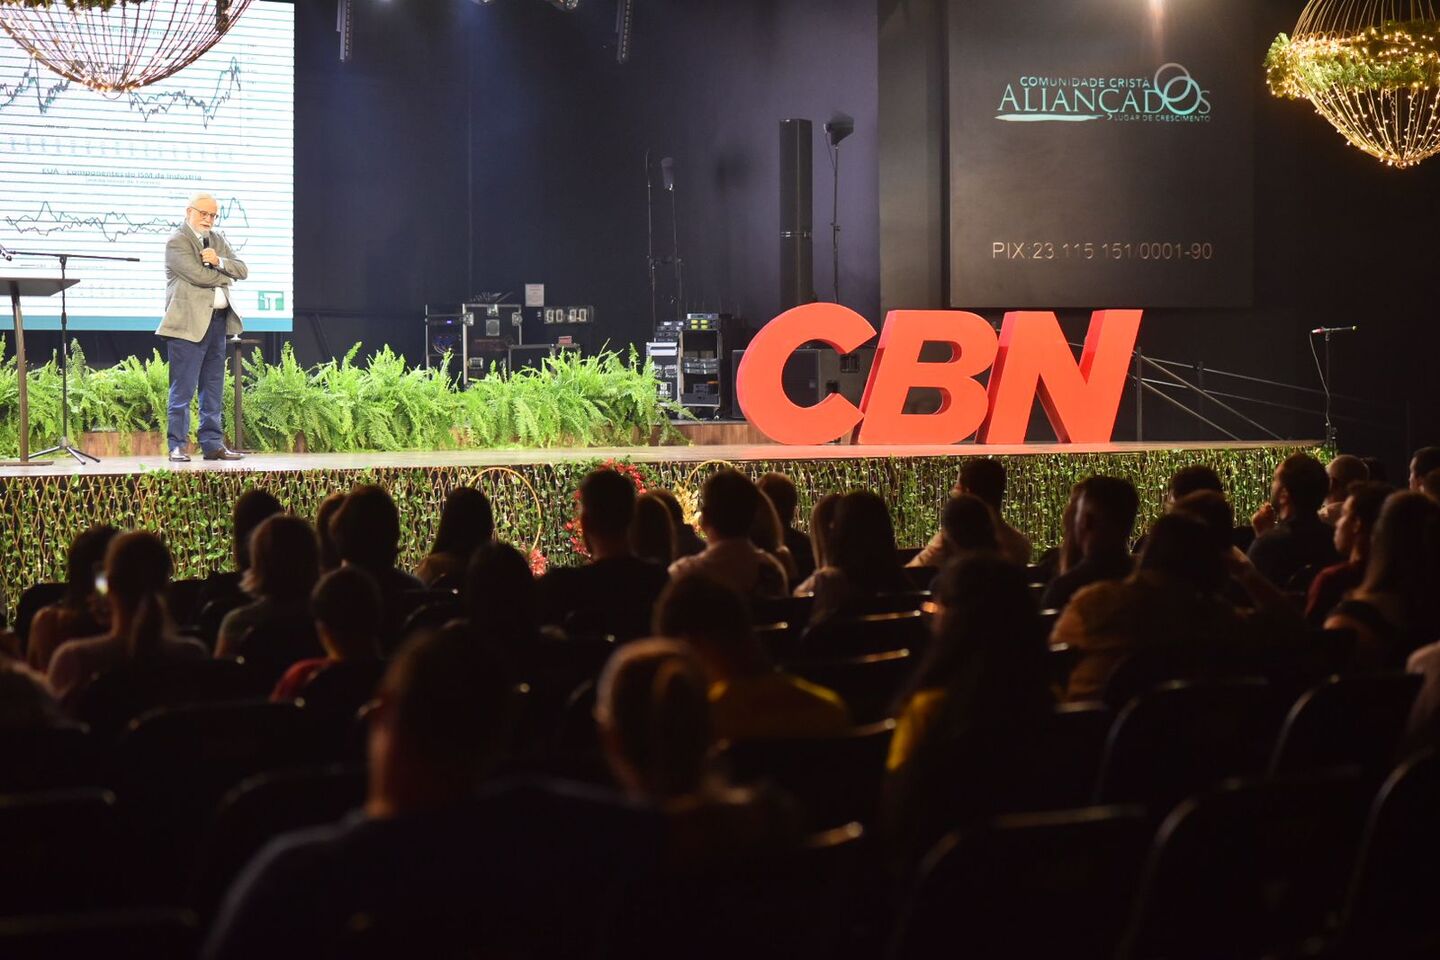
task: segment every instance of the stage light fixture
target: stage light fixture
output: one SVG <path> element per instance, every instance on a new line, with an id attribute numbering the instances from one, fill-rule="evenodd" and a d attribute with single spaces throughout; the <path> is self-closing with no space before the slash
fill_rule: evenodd
<path id="1" fill-rule="evenodd" d="M 1412 166 L 1440 152 L 1440 6 L 1430 0 L 1373 0 L 1362 4 L 1351 0 L 1310 0 L 1296 25 L 1293 37 L 1281 34 L 1272 45 L 1266 59 L 1267 83 L 1275 96 L 1308 100 L 1353 146 L 1391 166 L 1401 168 Z"/>
<path id="2" fill-rule="evenodd" d="M 146 0 L 142 2 L 107 0 L 0 0 L 0 26 L 33 58 L 60 75 L 104 94 L 132 91 L 165 78 L 191 64 L 219 41 L 250 5 L 251 0 Z"/>

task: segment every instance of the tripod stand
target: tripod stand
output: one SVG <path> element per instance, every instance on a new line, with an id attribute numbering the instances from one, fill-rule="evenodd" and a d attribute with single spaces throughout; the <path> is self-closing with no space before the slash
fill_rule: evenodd
<path id="1" fill-rule="evenodd" d="M 67 343 L 68 319 L 66 292 L 62 287 L 61 298 L 59 365 L 62 377 L 60 435 L 55 445 L 33 455 L 37 457 L 59 452 L 67 453 L 83 466 L 87 459 L 96 463 L 100 463 L 100 459 L 74 446 L 68 438 L 68 347 Z M 59 260 L 62 282 L 65 278 L 69 259 L 77 259 L 131 262 L 139 262 L 139 258 L 16 250 L 7 251 L 12 256 L 50 257 Z"/>

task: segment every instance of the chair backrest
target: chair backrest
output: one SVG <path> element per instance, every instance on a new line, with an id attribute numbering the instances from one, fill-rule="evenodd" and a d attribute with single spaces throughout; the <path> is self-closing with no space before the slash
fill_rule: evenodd
<path id="1" fill-rule="evenodd" d="M 333 717 L 342 717 L 348 723 L 364 705 L 373 698 L 387 666 L 385 661 L 377 659 L 356 659 L 331 662 L 314 674 L 299 691 L 298 699 L 307 710 Z"/>
<path id="2" fill-rule="evenodd" d="M 1119 957 L 1127 960 L 1292 954 L 1298 945 L 1323 933 L 1343 899 L 1365 815 L 1369 792 L 1354 774 L 1311 778 L 1228 782 L 1217 789 L 1182 803 L 1164 822 L 1152 847 Z"/>
<path id="3" fill-rule="evenodd" d="M 896 613 L 907 613 L 918 610 L 933 597 L 927 585 L 922 588 L 904 591 L 875 594 L 856 601 L 854 610 L 857 615 L 866 615 Z"/>
<path id="4" fill-rule="evenodd" d="M 722 748 L 733 776 L 740 782 L 771 781 L 796 796 L 809 813 L 811 826 L 817 829 L 836 826 L 853 821 L 868 823 L 876 812 L 891 738 L 896 725 L 892 719 L 854 728 L 834 737 L 796 738 L 732 741 Z"/>
<path id="5" fill-rule="evenodd" d="M 897 698 L 910 678 L 916 664 L 909 650 L 902 649 L 841 659 L 793 661 L 786 664 L 787 671 L 804 679 L 834 691 L 843 699 L 849 710 L 852 721 L 858 724 L 870 723 L 896 716 L 895 706 Z"/>
<path id="6" fill-rule="evenodd" d="M 1014 811 L 1040 811 L 1083 807 L 1091 803 L 1106 743 L 1115 714 L 1101 703 L 1069 703 L 1056 706 L 1048 720 L 1027 745 L 1023 756 L 1013 772 L 1019 778 L 1009 808 Z"/>
<path id="7" fill-rule="evenodd" d="M 1062 956 L 1076 960 L 1111 958 L 1123 930 L 1152 832 L 1142 807 L 1111 806 L 997 817 L 943 838 L 925 861 L 918 884 L 905 911 L 893 957 L 903 960 L 934 957 L 936 944 L 946 944 L 948 955 L 982 957 L 1029 957 Z"/>
<path id="8" fill-rule="evenodd" d="M 8 730 L 0 731 L 0 794 L 95 786 L 101 785 L 101 752 L 99 742 L 83 726 L 67 726 Z"/>
<path id="9" fill-rule="evenodd" d="M 318 639 L 314 623 L 309 616 L 271 617 L 254 625 L 236 643 L 233 653 L 247 664 L 272 687 L 292 664 L 300 661 L 324 656 L 324 651 Z"/>
<path id="10" fill-rule="evenodd" d="M 1296 701 L 1286 718 L 1270 764 L 1272 774 L 1286 775 L 1355 765 L 1377 780 L 1385 775 L 1395 760 L 1421 683 L 1421 676 L 1401 673 L 1374 673 L 1333 677 L 1308 691 Z"/>
<path id="11" fill-rule="evenodd" d="M 924 617 L 919 611 L 877 613 L 831 619 L 808 629 L 800 643 L 806 657 L 848 657 L 900 649 L 923 650 L 928 640 L 928 628 Z"/>
<path id="12" fill-rule="evenodd" d="M 1373 805 L 1343 917 L 1339 940 L 1345 956 L 1432 957 L 1440 953 L 1440 917 L 1434 908 L 1440 897 L 1440 815 L 1440 754 L 1428 749 L 1404 762 L 1387 779 Z"/>
<path id="13" fill-rule="evenodd" d="M 10 960 L 54 960 L 58 958 L 103 957 L 107 960 L 157 960 L 161 958 L 186 958 L 194 956 L 199 944 L 199 926 L 195 915 L 189 911 L 169 908 L 138 908 L 31 917 L 0 921 L 0 955 Z"/>
<path id="14" fill-rule="evenodd" d="M 142 661 L 124 665 L 97 676 L 80 695 L 76 713 L 98 736 L 118 735 L 133 719 L 150 710 L 189 704 L 244 700 L 267 695 L 270 688 L 265 677 L 244 664 L 231 660 Z"/>
<path id="15" fill-rule="evenodd" d="M 425 629 L 439 629 L 450 621 L 464 616 L 463 605 L 459 599 L 452 595 L 447 598 L 430 600 L 412 610 L 406 618 L 401 629 L 401 637 L 407 637 L 414 631 Z"/>
<path id="16" fill-rule="evenodd" d="M 1057 690 L 1064 691 L 1068 686 L 1070 675 L 1081 658 L 1080 651 L 1068 644 L 1061 643 L 1050 646 L 1048 659 L 1050 680 Z"/>
<path id="17" fill-rule="evenodd" d="M 124 881 L 125 866 L 131 854 L 112 794 L 100 789 L 76 789 L 0 797 L 0 907 L 0 915 L 15 916 L 117 907 L 128 903 L 132 891 Z"/>
<path id="18" fill-rule="evenodd" d="M 43 607 L 59 601 L 66 592 L 66 584 L 54 582 L 41 582 L 33 585 L 22 592 L 17 604 L 14 628 L 17 635 L 21 638 L 22 647 L 28 645 L 29 629 L 37 612 Z"/>
<path id="19" fill-rule="evenodd" d="M 908 566 L 903 568 L 903 572 L 913 591 L 929 592 L 940 568 L 933 566 L 920 566 L 912 567 Z"/>
<path id="20" fill-rule="evenodd" d="M 284 832 L 332 822 L 363 803 L 365 795 L 365 775 L 361 769 L 333 766 L 320 768 L 263 773 L 240 782 L 221 801 L 205 835 L 190 902 L 204 918 L 210 917 L 230 883 L 266 842 Z"/>
<path id="21" fill-rule="evenodd" d="M 1134 650 L 1118 662 L 1106 681 L 1102 699 L 1118 712 L 1136 698 L 1154 689 L 1174 682 L 1212 679 L 1235 675 L 1234 665 L 1218 651 L 1208 646 L 1192 642 L 1180 642 L 1172 644 L 1157 645 Z"/>
<path id="22" fill-rule="evenodd" d="M 251 598 L 237 591 L 211 599 L 203 605 L 194 617 L 194 629 L 197 636 L 213 650 L 216 644 L 220 628 L 225 617 L 232 611 L 251 602 Z"/>
<path id="23" fill-rule="evenodd" d="M 200 611 L 200 601 L 207 585 L 207 580 L 195 578 L 172 580 L 166 592 L 167 603 L 172 620 L 177 624 L 187 626 L 195 623 Z"/>
<path id="24" fill-rule="evenodd" d="M 1159 816 L 1183 799 L 1229 778 L 1258 775 L 1264 771 L 1279 721 L 1279 711 L 1267 682 L 1253 678 L 1169 683 L 1135 699 L 1119 713 L 1109 734 L 1096 789 L 1096 802 L 1135 802 L 1147 804 Z"/>
<path id="25" fill-rule="evenodd" d="M 752 598 L 751 603 L 752 622 L 759 624 L 779 623 L 804 624 L 809 622 L 813 606 L 814 599 L 813 595 L 770 598 Z"/>

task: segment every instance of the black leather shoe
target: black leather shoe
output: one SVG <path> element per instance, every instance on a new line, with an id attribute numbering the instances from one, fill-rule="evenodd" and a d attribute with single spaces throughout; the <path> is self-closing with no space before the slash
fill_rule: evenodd
<path id="1" fill-rule="evenodd" d="M 176 447 L 169 452 L 168 459 L 170 462 L 179 463 L 190 462 L 191 458 L 187 455 L 181 447 Z"/>
<path id="2" fill-rule="evenodd" d="M 237 461 L 243 459 L 244 455 L 238 452 L 234 451 L 222 446 L 213 450 L 208 450 L 204 452 L 204 459 L 208 461 L 220 460 L 231 461 Z"/>

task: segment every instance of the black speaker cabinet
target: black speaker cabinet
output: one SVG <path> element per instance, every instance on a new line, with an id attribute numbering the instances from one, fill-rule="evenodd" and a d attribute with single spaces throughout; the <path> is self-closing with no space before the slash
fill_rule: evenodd
<path id="1" fill-rule="evenodd" d="M 781 311 L 815 300 L 813 254 L 813 126 L 809 119 L 788 119 L 780 121 L 780 243 Z"/>
<path id="2" fill-rule="evenodd" d="M 797 349 L 788 359 L 782 373 L 782 386 L 788 399 L 799 406 L 812 406 L 832 394 L 837 393 L 859 406 L 874 357 L 874 347 L 864 347 L 844 356 L 827 347 Z M 729 378 L 729 397 L 735 397 L 734 380 L 745 351 L 737 350 L 732 353 Z M 737 401 L 731 414 L 737 418 L 743 415 Z"/>

